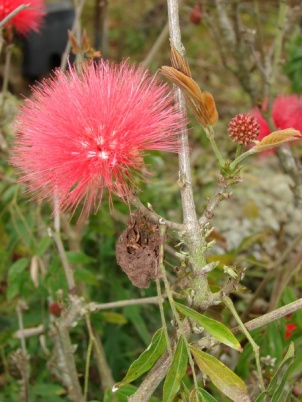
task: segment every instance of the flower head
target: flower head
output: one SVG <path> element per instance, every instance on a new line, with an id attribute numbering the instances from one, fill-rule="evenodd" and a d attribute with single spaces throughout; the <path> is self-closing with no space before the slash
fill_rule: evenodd
<path id="1" fill-rule="evenodd" d="M 30 192 L 34 192 L 39 199 L 53 199 L 55 193 L 62 210 L 74 209 L 83 199 L 86 209 L 97 210 L 101 201 L 104 188 L 126 201 L 134 186 L 133 179 L 135 175 L 142 176 L 142 170 L 147 171 L 143 159 L 145 151 L 156 150 L 175 152 L 179 150 L 178 134 L 186 120 L 173 103 L 173 96 L 167 89 L 166 84 L 161 84 L 145 70 L 131 66 L 126 62 L 117 65 L 103 61 L 96 65 L 92 63 L 84 64 L 82 73 L 78 75 L 73 67 L 66 75 L 58 69 L 52 77 L 33 89 L 33 98 L 26 100 L 16 122 L 17 137 L 11 161 L 21 174 L 21 181 L 27 183 Z"/>
<path id="2" fill-rule="evenodd" d="M 248 145 L 251 141 L 256 140 L 259 134 L 259 124 L 256 118 L 249 114 L 238 114 L 230 121 L 228 127 L 228 131 L 229 135 L 234 142 L 240 144 Z"/>
<path id="3" fill-rule="evenodd" d="M 21 11 L 12 18 L 6 25 L 6 27 L 14 27 L 16 31 L 23 35 L 28 34 L 30 30 L 38 31 L 43 19 L 43 17 L 45 14 L 45 9 L 44 0 L 29 0 L 25 2 L 22 0 L 0 0 L 0 21 L 21 5 L 25 4 L 29 6 Z"/>

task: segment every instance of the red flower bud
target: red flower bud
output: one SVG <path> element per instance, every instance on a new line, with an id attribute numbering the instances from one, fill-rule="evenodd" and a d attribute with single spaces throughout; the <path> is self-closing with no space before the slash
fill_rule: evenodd
<path id="1" fill-rule="evenodd" d="M 260 128 L 259 124 L 256 118 L 249 114 L 238 114 L 231 120 L 228 126 L 228 132 L 230 137 L 235 143 L 247 145 L 252 141 L 257 139 L 259 134 Z"/>
<path id="2" fill-rule="evenodd" d="M 202 12 L 201 3 L 196 3 L 196 4 L 192 10 L 190 14 L 190 21 L 195 25 L 199 25 L 202 19 Z"/>
<path id="3" fill-rule="evenodd" d="M 56 302 L 54 302 L 49 305 L 49 312 L 56 317 L 59 317 L 60 316 L 62 311 L 62 307 Z"/>

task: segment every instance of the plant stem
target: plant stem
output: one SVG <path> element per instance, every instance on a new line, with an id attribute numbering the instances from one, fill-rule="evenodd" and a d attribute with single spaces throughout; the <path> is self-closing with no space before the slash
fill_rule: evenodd
<path id="1" fill-rule="evenodd" d="M 263 113 L 268 122 L 271 131 L 274 131 L 276 127 L 274 121 L 272 117 L 272 112 L 273 104 L 276 93 L 276 91 L 274 87 L 276 83 L 276 78 L 280 63 L 281 57 L 283 40 L 285 32 L 286 24 L 286 18 L 288 10 L 287 0 L 280 0 L 279 5 L 279 11 L 277 27 L 278 29 L 275 35 L 274 50 L 269 78 L 268 87 L 268 101 L 267 110 Z"/>
<path id="2" fill-rule="evenodd" d="M 185 228 L 183 224 L 170 221 L 167 220 L 162 217 L 152 210 L 152 207 L 145 207 L 135 193 L 134 193 L 130 199 L 130 203 L 136 207 L 138 209 L 143 212 L 144 215 L 156 223 L 157 223 L 161 220 L 164 219 L 166 225 L 169 229 L 179 231 L 183 231 Z"/>
<path id="3" fill-rule="evenodd" d="M 89 370 L 91 357 L 93 341 L 90 337 L 87 350 L 86 359 L 85 369 L 84 388 L 84 402 L 88 401 L 87 400 L 88 389 L 89 379 Z"/>
<path id="4" fill-rule="evenodd" d="M 160 281 L 157 277 L 156 281 L 156 285 L 158 297 L 159 308 L 161 317 L 162 325 L 164 332 L 165 335 L 167 348 L 169 356 L 172 358 L 173 354 L 172 355 L 172 350 L 170 341 L 167 328 L 163 306 L 163 301 L 160 284 Z"/>
<path id="5" fill-rule="evenodd" d="M 209 201 L 207 207 L 204 212 L 199 221 L 200 226 L 204 226 L 209 220 L 213 218 L 214 214 L 214 212 L 219 203 L 223 200 L 231 197 L 231 194 L 228 194 L 226 191 L 229 185 L 227 180 L 222 177 L 219 179 L 219 183 L 216 191 L 214 195 Z"/>
<path id="6" fill-rule="evenodd" d="M 5 115 L 4 114 L 4 108 L 8 90 L 9 77 L 11 62 L 11 57 L 13 48 L 13 44 L 10 44 L 6 46 L 5 53 L 5 62 L 4 73 L 2 89 L 2 93 L 1 110 L 1 116 Z"/>
<path id="7" fill-rule="evenodd" d="M 93 302 L 88 304 L 87 307 L 89 311 L 93 312 L 115 308 L 122 308 L 128 306 L 138 305 L 143 304 L 158 304 L 158 297 L 147 297 L 147 298 L 124 300 L 114 302 L 98 304 Z"/>
<path id="8" fill-rule="evenodd" d="M 80 23 L 80 19 L 85 1 L 86 0 L 78 0 L 76 4 L 75 11 L 75 16 L 71 31 L 76 37 Z M 71 48 L 71 44 L 69 40 L 67 41 L 66 47 L 61 60 L 61 64 L 60 68 L 63 72 L 66 68 L 68 58 Z"/>
<path id="9" fill-rule="evenodd" d="M 211 302 L 211 294 L 206 275 L 198 275 L 198 273 L 206 263 L 204 252 L 205 241 L 200 234 L 200 230 L 193 195 L 189 147 L 187 126 L 183 126 L 181 131 L 180 138 L 181 148 L 179 154 L 179 185 L 181 193 L 183 216 L 183 220 L 186 227 L 184 238 L 189 251 L 189 259 L 195 276 L 192 280 L 191 286 L 195 294 L 195 299 L 197 304 L 206 308 Z M 179 13 L 178 0 L 167 0 L 170 38 L 171 43 L 182 56 L 184 53 L 184 48 L 181 41 L 181 35 L 179 21 Z M 176 100 L 182 113 L 185 114 L 185 105 L 184 98 L 180 89 L 175 87 Z"/>
<path id="10" fill-rule="evenodd" d="M 181 192 L 184 222 L 190 228 L 195 226 L 195 222 L 197 219 L 196 211 L 193 196 L 190 161 L 188 135 L 187 127 L 183 125 L 180 136 L 181 148 L 179 154 L 179 173 L 181 184 Z M 181 35 L 179 23 L 178 4 L 178 0 L 167 0 L 168 7 L 169 29 L 171 43 L 182 56 L 184 53 L 184 49 L 181 40 Z M 184 98 L 180 89 L 179 88 L 175 88 L 176 97 L 179 108 L 183 114 L 186 114 Z"/>
<path id="11" fill-rule="evenodd" d="M 67 257 L 61 237 L 60 233 L 58 232 L 51 232 L 50 236 L 53 238 L 57 248 L 63 267 L 68 287 L 68 289 L 70 293 L 74 293 L 76 290 L 76 285 L 73 273 L 73 270 L 70 265 Z"/>
<path id="12" fill-rule="evenodd" d="M 71 342 L 69 332 L 65 325 L 63 316 L 59 323 L 58 328 L 59 335 L 61 346 L 62 351 L 64 355 L 64 361 L 65 365 L 66 373 L 69 378 L 70 382 L 70 386 L 68 388 L 68 394 L 70 398 L 73 402 L 82 402 L 84 401 L 80 384 L 74 358 L 74 349 Z"/>
<path id="13" fill-rule="evenodd" d="M 60 232 L 60 218 L 59 201 L 56 195 L 54 195 L 54 232 L 49 231 L 49 235 L 53 238 L 57 248 L 63 267 L 67 283 L 69 292 L 73 294 L 76 290 L 76 285 L 73 270 L 69 263 L 65 250 L 62 240 Z"/>
<path id="14" fill-rule="evenodd" d="M 169 33 L 169 27 L 167 22 L 166 24 L 163 28 L 160 34 L 154 43 L 147 55 L 141 63 L 142 66 L 146 67 L 151 64 L 152 60 L 153 62 L 154 57 L 163 45 L 167 38 Z"/>
<path id="15" fill-rule="evenodd" d="M 230 165 L 230 169 L 235 169 L 236 166 L 243 160 L 247 157 L 254 154 L 255 153 L 253 149 L 253 148 L 249 150 L 238 156 Z"/>
<path id="16" fill-rule="evenodd" d="M 205 128 L 205 131 L 209 140 L 216 157 L 219 163 L 220 167 L 223 167 L 225 163 L 225 162 L 217 146 L 215 139 L 215 134 L 214 130 L 212 126 Z"/>
<path id="17" fill-rule="evenodd" d="M 102 345 L 99 339 L 97 339 L 97 335 L 94 331 L 92 327 L 89 315 L 87 313 L 86 318 L 86 323 L 89 335 L 89 345 L 91 341 L 91 343 L 94 347 L 94 350 L 97 357 L 99 369 L 101 373 L 101 378 L 102 382 L 101 386 L 103 390 L 104 391 L 109 388 L 113 388 L 114 382 L 111 373 L 106 360 Z"/>
<path id="18" fill-rule="evenodd" d="M 29 6 L 28 4 L 24 4 L 19 6 L 15 9 L 2 20 L 1 19 L 0 25 L 0 29 L 2 29 L 8 21 L 14 17 L 20 12 L 26 8 L 30 7 Z"/>
<path id="19" fill-rule="evenodd" d="M 236 153 L 235 158 L 236 159 L 241 155 L 242 149 L 243 148 L 242 144 L 238 144 L 236 149 Z"/>
<path id="20" fill-rule="evenodd" d="M 26 347 L 25 338 L 23 333 L 24 329 L 23 319 L 22 312 L 22 304 L 23 304 L 21 300 L 19 300 L 17 306 L 16 310 L 18 319 L 18 325 L 20 334 L 20 338 L 21 348 L 24 353 L 26 353 Z"/>
<path id="21" fill-rule="evenodd" d="M 245 335 L 249 341 L 253 349 L 255 357 L 257 370 L 258 374 L 258 378 L 260 383 L 261 391 L 265 391 L 264 381 L 263 379 L 260 362 L 259 347 L 255 342 L 248 331 L 244 324 L 241 320 L 233 304 L 232 300 L 228 297 L 224 297 L 222 300 L 231 312 L 239 325 L 242 331 Z"/>
<path id="22" fill-rule="evenodd" d="M 284 317 L 289 314 L 291 314 L 297 311 L 302 309 L 302 298 L 299 299 L 289 304 L 264 315 L 256 318 L 244 324 L 246 328 L 250 331 L 268 324 L 280 318 Z M 239 328 L 237 327 L 233 329 L 233 333 L 238 333 Z"/>
<path id="23" fill-rule="evenodd" d="M 183 329 L 183 324 L 181 320 L 178 312 L 175 306 L 173 297 L 169 282 L 166 273 L 164 264 L 163 260 L 159 262 L 159 266 L 164 283 L 167 295 L 173 315 L 178 325 L 179 331 L 183 338 L 186 345 L 189 361 L 191 367 L 194 383 L 196 390 L 198 389 L 198 385 L 196 376 L 195 372 L 194 363 L 184 330 Z M 161 238 L 164 239 L 166 232 L 166 226 L 162 223 L 159 228 L 160 232 Z M 163 242 L 162 245 L 163 247 Z"/>
<path id="24" fill-rule="evenodd" d="M 20 382 L 21 388 L 20 394 L 24 402 L 30 402 L 29 391 L 30 368 L 30 358 L 27 352 L 26 347 L 25 339 L 23 331 L 24 331 L 24 325 L 23 320 L 22 309 L 26 308 L 25 303 L 21 300 L 19 300 L 17 306 L 16 310 L 18 319 L 18 323 L 20 334 L 20 340 L 22 352 L 22 358 L 25 360 L 22 364 L 23 368 L 20 372 L 22 377 L 22 381 Z M 26 361 L 26 365 L 23 363 Z"/>

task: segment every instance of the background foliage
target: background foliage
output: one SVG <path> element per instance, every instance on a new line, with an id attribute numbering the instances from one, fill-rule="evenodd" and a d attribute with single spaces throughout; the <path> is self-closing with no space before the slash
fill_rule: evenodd
<path id="1" fill-rule="evenodd" d="M 55 376 L 49 360 L 53 342 L 47 329 L 53 324 L 56 314 L 54 303 L 64 306 L 61 290 L 67 291 L 61 262 L 47 228 L 53 225 L 50 206 L 31 202 L 6 161 L 13 136 L 11 124 L 22 100 L 20 93 L 28 94 L 27 84 L 20 74 L 22 51 L 21 43 L 17 43 L 13 51 L 13 63 L 10 80 L 10 91 L 1 114 L 0 196 L 0 401 L 20 401 L 19 373 L 11 357 L 20 346 L 20 341 L 15 335 L 20 328 L 21 315 L 24 328 L 36 327 L 42 324 L 46 329 L 44 333 L 25 339 L 30 359 L 29 393 L 31 402 L 52 402 L 67 401 L 66 390 Z M 243 183 L 233 189 L 233 199 L 221 204 L 213 221 L 215 246 L 208 253 L 209 261 L 220 260 L 219 266 L 208 275 L 212 287 L 221 285 L 224 279 L 223 265 L 235 266 L 246 270 L 242 290 L 233 297 L 237 311 L 247 320 L 262 314 L 268 310 L 294 301 L 301 297 L 301 210 L 294 205 L 290 179 L 282 172 L 275 153 L 249 160 L 242 173 Z M 68 214 L 62 218 L 63 240 L 69 261 L 75 270 L 75 277 L 86 300 L 102 303 L 146 297 L 157 295 L 154 282 L 149 289 L 136 289 L 117 265 L 115 255 L 116 240 L 123 230 L 129 214 L 128 207 L 115 198 L 112 214 L 105 196 L 99 213 L 77 223 L 78 214 L 71 218 Z M 202 20 L 198 26 L 191 22 L 190 15 L 197 2 L 191 0 L 182 1 L 180 14 L 183 39 L 192 73 L 198 83 L 214 95 L 220 118 L 216 129 L 219 146 L 225 156 L 233 157 L 236 149 L 227 136 L 226 128 L 229 121 L 235 114 L 248 112 L 252 105 L 233 74 L 224 68 L 215 43 Z M 129 366 L 148 346 L 155 331 L 161 326 L 158 305 L 144 304 L 101 311 L 91 315 L 92 326 L 99 335 L 115 382 L 120 381 L 125 375 Z M 106 57 L 118 61 L 128 57 L 131 61 L 142 62 L 165 25 L 167 18 L 165 1 L 133 0 L 109 0 L 106 21 L 108 29 Z M 301 400 L 302 330 L 302 312 L 298 312 L 252 332 L 253 337 L 260 347 L 265 378 L 270 379 L 275 368 L 279 366 L 291 341 L 295 344 L 296 358 L 287 373 L 289 382 L 294 391 L 288 400 Z M 155 211 L 171 220 L 181 221 L 181 207 L 177 182 L 178 176 L 177 157 L 153 152 L 146 158 L 153 172 L 153 179 L 143 185 L 140 199 L 144 204 L 151 203 Z M 216 185 L 217 166 L 202 129 L 190 115 L 190 143 L 192 159 L 193 181 L 198 212 L 202 213 Z M 301 93 L 302 43 L 300 27 L 296 24 L 288 34 L 284 57 L 284 73 L 278 77 L 278 93 Z M 216 356 L 245 380 L 252 395 L 257 395 L 257 380 L 251 346 L 242 338 L 243 351 L 241 355 L 226 348 L 217 349 Z M 82 320 L 71 330 L 72 342 L 77 345 L 76 360 L 80 381 L 84 384 L 86 359 L 89 339 L 86 323 Z M 110 401 L 113 396 L 102 389 L 96 361 L 92 359 L 89 371 L 89 400 Z M 267 42 L 272 38 L 276 28 L 277 2 L 267 1 L 262 10 Z M 161 48 L 153 57 L 148 67 L 155 73 L 160 66 L 170 64 L 169 42 L 167 38 Z M 93 1 L 86 1 L 81 22 L 91 39 L 95 35 L 92 22 L 95 11 Z M 229 328 L 237 325 L 228 312 L 213 308 L 211 316 L 220 320 Z M 115 394 L 117 401 L 126 401 L 134 386 L 128 384 Z M 242 2 L 247 24 L 253 25 L 252 2 Z M 219 401 L 228 401 L 211 385 L 206 389 Z M 293 145 L 293 152 L 299 161 L 302 156 L 301 143 Z M 177 267 L 179 261 L 169 254 L 165 257 L 172 267 Z M 185 375 L 184 383 L 190 386 L 192 379 L 189 368 Z M 251 299 L 265 278 L 264 286 L 251 305 Z M 286 336 L 287 324 L 296 324 L 293 333 Z M 167 269 L 172 284 L 175 279 L 174 269 Z M 169 246 L 176 246 L 178 240 L 172 237 L 168 239 Z M 165 305 L 168 322 L 170 314 L 168 304 Z M 274 263 L 287 253 L 279 266 Z M 161 400 L 161 390 L 155 398 L 150 400 Z"/>

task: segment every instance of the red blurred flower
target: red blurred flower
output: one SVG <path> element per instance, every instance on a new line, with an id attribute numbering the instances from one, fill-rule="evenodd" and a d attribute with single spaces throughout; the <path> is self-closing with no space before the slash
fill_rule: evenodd
<path id="1" fill-rule="evenodd" d="M 102 61 L 98 64 L 86 63 L 80 76 L 73 67 L 66 75 L 58 69 L 55 74 L 33 90 L 34 99 L 27 99 L 15 123 L 17 131 L 17 137 L 11 161 L 22 175 L 21 181 L 27 183 L 30 192 L 34 192 L 39 199 L 53 199 L 55 192 L 62 210 L 74 209 L 83 199 L 85 208 L 97 210 L 100 204 L 104 188 L 117 195 L 126 201 L 134 186 L 134 175 L 142 177 L 142 171 L 146 171 L 143 157 L 148 150 L 158 150 L 175 152 L 179 150 L 178 134 L 185 121 L 184 117 L 173 104 L 173 96 L 167 89 L 166 84 L 161 84 L 145 70 L 131 66 L 126 62 L 117 65 Z"/>
<path id="2" fill-rule="evenodd" d="M 302 134 L 302 98 L 295 95 L 279 95 L 275 100 L 273 106 L 272 113 L 272 117 L 276 127 L 276 129 L 280 129 L 293 128 L 300 131 Z M 266 136 L 271 133 L 271 131 L 266 120 L 262 116 L 258 108 L 254 108 L 251 112 L 257 119 L 260 125 L 260 133 L 258 139 L 261 140 Z"/>
<path id="3" fill-rule="evenodd" d="M 190 21 L 195 25 L 199 25 L 202 19 L 202 9 L 201 2 L 197 2 L 194 7 L 191 11 L 190 16 Z"/>
<path id="4" fill-rule="evenodd" d="M 19 6 L 25 4 L 29 6 L 14 16 L 4 27 L 14 27 L 20 34 L 24 35 L 28 34 L 30 30 L 38 31 L 42 23 L 43 17 L 45 14 L 45 7 L 44 0 L 26 0 L 28 1 L 20 0 L 0 0 L 0 21 L 2 20 Z"/>
<path id="5" fill-rule="evenodd" d="M 292 336 L 293 331 L 297 328 L 297 325 L 294 323 L 290 323 L 286 324 L 286 327 L 285 338 L 288 339 Z"/>

